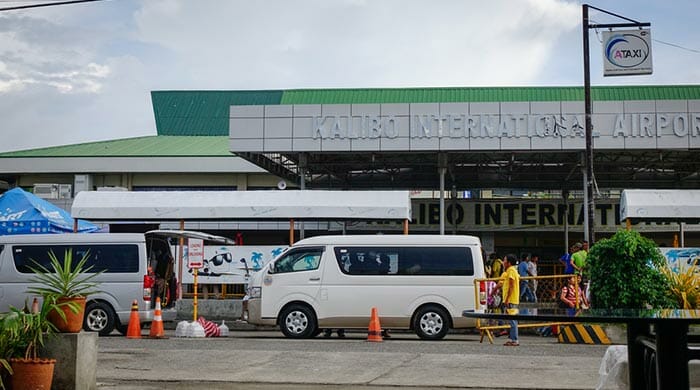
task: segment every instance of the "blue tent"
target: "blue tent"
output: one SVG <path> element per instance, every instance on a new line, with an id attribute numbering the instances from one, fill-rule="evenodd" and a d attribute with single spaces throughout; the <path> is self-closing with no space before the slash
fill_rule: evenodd
<path id="1" fill-rule="evenodd" d="M 15 188 L 0 195 L 0 235 L 27 234 L 68 233 L 73 232 L 74 220 L 69 213 L 49 202 L 19 188 Z M 100 229 L 97 225 L 79 219 L 78 231 L 82 233 L 94 232 Z"/>

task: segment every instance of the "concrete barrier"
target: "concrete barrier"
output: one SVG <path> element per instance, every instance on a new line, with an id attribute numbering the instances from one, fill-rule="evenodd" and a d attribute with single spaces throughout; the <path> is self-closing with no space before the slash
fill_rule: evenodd
<path id="1" fill-rule="evenodd" d="M 241 318 L 243 305 L 241 300 L 227 299 L 210 299 L 206 300 L 202 299 L 198 299 L 198 317 L 201 316 L 208 320 L 215 321 L 225 320 L 228 321 L 234 321 Z M 193 321 L 193 299 L 182 299 L 176 302 L 177 320 L 184 320 Z"/>
<path id="2" fill-rule="evenodd" d="M 80 333 L 60 333 L 46 342 L 43 350 L 44 356 L 56 359 L 56 363 L 52 385 L 52 390 L 90 390 L 97 389 L 96 375 L 97 357 L 97 347 L 98 333 L 81 331 Z"/>

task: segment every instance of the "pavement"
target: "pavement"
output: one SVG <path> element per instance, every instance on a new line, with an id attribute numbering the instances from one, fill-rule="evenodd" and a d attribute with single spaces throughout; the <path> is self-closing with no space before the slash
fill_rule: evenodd
<path id="1" fill-rule="evenodd" d="M 364 333 L 350 333 L 346 339 L 330 339 L 296 340 L 284 339 L 278 331 L 232 332 L 232 337 L 215 339 L 172 338 L 168 340 L 127 340 L 122 337 L 101 338 L 98 355 L 97 380 L 99 389 L 177 389 L 198 388 L 225 389 L 230 388 L 267 389 L 334 389 L 362 387 L 368 389 L 395 389 L 399 387 L 429 389 L 595 389 L 599 381 L 599 370 L 607 345 L 559 345 L 555 339 L 522 334 L 520 347 L 504 347 L 503 340 L 497 339 L 497 344 L 480 343 L 477 334 L 449 335 L 444 341 L 430 342 L 418 340 L 415 335 L 398 333 L 382 343 L 368 343 Z"/>

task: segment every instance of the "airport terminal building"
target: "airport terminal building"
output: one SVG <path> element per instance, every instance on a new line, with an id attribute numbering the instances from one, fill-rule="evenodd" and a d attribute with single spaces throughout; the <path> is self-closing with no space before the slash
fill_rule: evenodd
<path id="1" fill-rule="evenodd" d="M 437 88 L 228 91 L 155 91 L 151 94 L 158 135 L 13 152 L 0 154 L 0 185 L 29 189 L 67 209 L 77 191 L 117 187 L 135 191 L 172 190 L 248 190 L 286 188 L 345 190 L 396 189 L 413 191 L 411 233 L 476 234 L 490 250 L 539 253 L 552 259 L 564 250 L 566 243 L 583 238 L 584 134 L 583 87 L 521 87 L 517 88 Z M 700 189 L 700 86 L 671 86 L 593 87 L 592 106 L 596 239 L 624 227 L 619 219 L 619 193 L 625 189 Z M 215 221 L 186 221 L 186 227 L 231 236 L 241 232 L 249 244 L 284 244 L 289 222 Z M 401 224 L 394 221 L 320 221 L 303 223 L 306 236 L 331 232 L 401 233 Z M 666 222 L 640 224 L 635 227 L 663 245 L 672 245 L 680 224 Z M 155 226 L 176 227 L 157 221 L 113 222 L 111 231 L 143 231 Z M 700 246 L 700 226 L 691 223 L 685 226 L 685 246 Z"/>

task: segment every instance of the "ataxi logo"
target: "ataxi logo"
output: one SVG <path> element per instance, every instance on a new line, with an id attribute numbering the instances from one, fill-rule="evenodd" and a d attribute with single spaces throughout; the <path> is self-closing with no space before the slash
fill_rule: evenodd
<path id="1" fill-rule="evenodd" d="M 617 34 L 609 37 L 605 45 L 605 56 L 609 62 L 618 67 L 627 68 L 635 67 L 643 63 L 649 57 L 649 47 L 646 41 L 640 36 L 633 34 Z M 640 35 L 646 35 L 647 31 L 641 31 Z"/>

